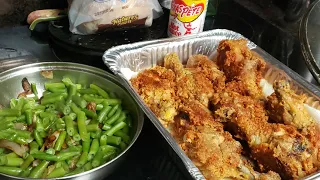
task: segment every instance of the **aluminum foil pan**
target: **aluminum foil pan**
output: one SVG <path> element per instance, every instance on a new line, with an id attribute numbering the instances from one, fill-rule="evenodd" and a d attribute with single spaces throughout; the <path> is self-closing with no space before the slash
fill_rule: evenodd
<path id="1" fill-rule="evenodd" d="M 216 50 L 220 41 L 226 39 L 238 39 L 242 38 L 246 39 L 242 35 L 232 31 L 221 29 L 217 29 L 193 35 L 143 42 L 120 46 L 112 48 L 105 52 L 103 56 L 103 60 L 110 70 L 118 76 L 119 76 L 122 82 L 142 108 L 145 113 L 177 154 L 181 159 L 189 173 L 193 178 L 198 180 L 205 179 L 204 177 L 198 169 L 187 156 L 167 130 L 160 122 L 154 114 L 145 104 L 131 85 L 129 79 L 137 74 L 141 70 L 163 64 L 163 59 L 165 55 L 171 52 L 176 52 L 185 64 L 189 56 L 196 54 L 203 54 L 213 58 L 216 56 Z M 269 90 L 265 91 L 268 94 L 272 93 L 272 87 L 270 90 L 270 85 L 276 80 L 284 79 L 290 82 L 293 89 L 299 94 L 305 94 L 308 98 L 306 102 L 306 106 L 312 117 L 320 121 L 320 89 L 309 83 L 296 73 L 266 52 L 250 41 L 248 41 L 248 47 L 259 54 L 267 63 L 267 67 L 264 76 L 264 81 L 265 83 L 260 86 L 269 86 Z M 319 176 L 315 174 L 305 178 L 306 179 L 313 179 Z"/>

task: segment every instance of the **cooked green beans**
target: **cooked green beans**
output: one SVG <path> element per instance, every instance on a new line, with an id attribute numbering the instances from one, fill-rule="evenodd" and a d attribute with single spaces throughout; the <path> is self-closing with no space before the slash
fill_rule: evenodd
<path id="1" fill-rule="evenodd" d="M 99 148 L 99 143 L 98 139 L 94 139 L 92 142 L 89 152 L 88 156 L 88 160 L 91 160 L 97 152 Z"/>
<path id="2" fill-rule="evenodd" d="M 0 148 L 0 173 L 4 173 L 9 175 L 30 178 L 55 178 L 67 176 L 80 173 L 102 165 L 116 156 L 129 145 L 131 138 L 129 135 L 130 128 L 132 124 L 129 114 L 124 110 L 120 99 L 100 87 L 91 83 L 89 88 L 85 88 L 80 84 L 73 83 L 69 78 L 65 77 L 61 82 L 48 82 L 44 84 L 45 90 L 42 97 L 39 96 L 35 83 L 31 83 L 31 90 L 35 97 L 22 97 L 10 100 L 10 107 L 0 109 L 0 139 L 4 139 L 18 144 L 22 146 L 28 146 L 22 154 L 17 154 L 9 149 Z M 36 166 L 33 165 L 37 162 Z"/>

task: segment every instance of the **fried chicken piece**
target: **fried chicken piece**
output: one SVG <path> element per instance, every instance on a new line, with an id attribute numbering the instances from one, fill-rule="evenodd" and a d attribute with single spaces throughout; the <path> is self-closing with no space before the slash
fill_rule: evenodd
<path id="1" fill-rule="evenodd" d="M 274 121 L 278 123 L 282 123 L 294 126 L 301 130 L 302 129 L 313 126 L 317 123 L 309 114 L 305 108 L 304 104 L 306 97 L 302 95 L 298 95 L 290 88 L 290 84 L 286 81 L 281 81 L 276 81 L 273 85 L 275 92 L 268 97 L 267 108 L 270 118 Z"/>
<path id="2" fill-rule="evenodd" d="M 193 68 L 197 69 L 198 72 L 202 74 L 211 81 L 212 84 L 215 91 L 216 92 L 220 91 L 220 90 L 224 89 L 225 85 L 225 82 L 226 78 L 223 72 L 219 70 L 218 66 L 206 56 L 204 55 L 193 55 L 188 59 L 186 67 L 189 68 Z"/>
<path id="3" fill-rule="evenodd" d="M 314 154 L 315 154 L 314 158 L 319 162 L 320 158 L 320 151 L 319 153 L 320 145 L 320 131 L 319 126 L 316 121 L 312 118 L 305 108 L 304 104 L 306 97 L 303 95 L 298 95 L 290 88 L 290 84 L 286 81 L 280 80 L 282 81 L 276 81 L 273 85 L 275 92 L 267 98 L 266 108 L 271 120 L 278 123 L 283 123 L 283 124 L 295 126 L 299 130 L 300 130 L 302 134 L 306 136 L 316 149 Z M 320 163 L 317 163 L 317 166 L 320 167 Z"/>
<path id="4" fill-rule="evenodd" d="M 225 131 L 222 124 L 214 120 L 211 112 L 207 108 L 197 101 L 184 101 L 179 108 L 179 114 L 176 118 L 176 132 L 178 132 L 178 141 L 183 150 L 185 151 L 188 156 L 201 171 L 206 178 L 206 179 L 211 180 L 228 178 L 233 179 L 254 179 L 254 177 L 268 177 L 271 179 L 280 179 L 280 175 L 276 178 L 276 173 L 260 174 L 254 171 L 252 167 L 241 155 L 242 147 L 240 143 L 232 138 L 231 134 Z"/>
<path id="5" fill-rule="evenodd" d="M 172 71 L 160 66 L 156 66 L 156 67 L 149 69 L 143 71 L 139 73 L 137 77 L 133 78 L 130 80 L 133 86 L 136 90 L 140 96 L 148 106 L 165 125 L 169 122 L 173 122 L 174 118 L 177 114 L 176 109 L 178 105 L 176 101 L 177 100 L 175 90 L 176 85 L 175 80 L 175 75 Z"/>
<path id="6" fill-rule="evenodd" d="M 266 113 L 263 106 L 260 101 L 252 99 L 251 97 L 241 95 L 235 92 L 222 92 L 214 96 L 213 102 L 216 108 L 215 115 L 221 121 L 226 123 L 226 127 L 237 137 L 246 141 L 250 147 L 251 155 L 259 164 L 261 170 L 266 171 L 271 170 L 280 174 L 283 179 L 295 179 L 303 177 L 317 171 L 313 157 L 315 152 L 317 151 L 307 138 L 298 132 L 295 127 L 287 125 L 268 123 Z"/>
<path id="7" fill-rule="evenodd" d="M 180 61 L 178 55 L 175 53 L 171 53 L 166 56 L 164 60 L 164 66 L 169 69 L 170 69 L 175 72 L 176 76 L 177 94 L 178 97 L 182 99 L 192 99 L 197 100 L 207 107 L 208 107 L 209 103 L 209 100 L 212 96 L 214 92 L 214 86 L 211 82 L 209 78 L 206 77 L 206 74 L 202 73 L 202 70 L 199 68 L 183 68 L 183 66 Z"/>
<path id="8" fill-rule="evenodd" d="M 221 70 L 222 69 L 226 76 L 228 81 L 239 81 L 244 84 L 247 93 L 251 96 L 256 99 L 264 99 L 263 93 L 259 84 L 262 77 L 262 74 L 265 68 L 265 64 L 264 60 L 255 53 L 251 51 L 247 46 L 247 41 L 243 39 L 239 40 L 225 40 L 221 41 L 217 50 L 218 52 L 217 63 Z"/>

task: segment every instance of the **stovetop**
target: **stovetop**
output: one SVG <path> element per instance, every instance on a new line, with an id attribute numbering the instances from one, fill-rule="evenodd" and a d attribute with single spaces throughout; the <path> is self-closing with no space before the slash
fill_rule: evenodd
<path id="1" fill-rule="evenodd" d="M 251 9 L 244 3 L 238 3 L 238 0 L 222 0 L 216 17 L 207 17 L 204 30 L 219 28 L 229 29 L 240 33 L 254 42 L 269 53 L 301 75 L 309 81 L 315 83 L 312 76 L 304 63 L 297 34 L 298 28 L 297 22 L 288 26 L 293 28 L 286 28 L 280 27 L 263 16 L 259 16 L 252 11 L 247 9 Z M 64 61 L 81 63 L 101 68 L 101 69 L 108 70 L 99 56 L 85 56 L 65 49 L 51 41 L 47 32 L 35 32 L 31 33 L 25 25 L 18 27 L 10 27 L 0 29 L 0 72 L 15 67 L 35 62 L 52 61 Z M 189 179 L 190 177 L 181 163 L 172 160 L 176 156 L 156 129 L 147 119 L 141 134 L 136 143 L 129 152 L 129 156 L 120 171 L 113 173 L 108 179 L 114 180 L 131 179 L 146 179 L 150 180 L 171 179 Z M 248 0 L 242 1 L 247 3 Z"/>

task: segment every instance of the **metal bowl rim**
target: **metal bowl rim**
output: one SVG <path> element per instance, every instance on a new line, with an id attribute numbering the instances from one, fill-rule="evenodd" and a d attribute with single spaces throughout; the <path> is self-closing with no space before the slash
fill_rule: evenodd
<path id="1" fill-rule="evenodd" d="M 42 70 L 55 70 L 57 67 L 57 70 L 67 70 L 69 69 L 74 71 L 79 70 L 105 78 L 109 80 L 111 79 L 111 82 L 118 86 L 122 89 L 126 91 L 126 92 L 132 99 L 136 103 L 135 99 L 132 96 L 126 89 L 121 82 L 117 78 L 117 77 L 101 69 L 83 64 L 67 62 L 41 62 L 39 63 L 33 63 L 13 68 L 0 73 L 0 83 L 5 80 L 12 78 L 10 77 L 15 77 L 15 72 L 25 70 L 25 69 L 36 68 L 39 73 Z M 56 178 L 49 178 L 52 179 L 61 180 L 74 178 L 82 176 L 87 174 L 92 173 L 109 165 L 116 161 L 128 151 L 136 141 L 141 133 L 143 127 L 144 121 L 144 115 L 141 109 L 138 104 L 136 106 L 138 115 L 137 120 L 138 118 L 137 130 L 135 134 L 130 143 L 125 150 L 121 152 L 118 156 L 104 164 L 90 170 L 77 174 L 71 176 L 67 176 Z M 24 178 L 22 177 L 13 176 L 1 173 L 0 175 L 15 179 L 19 179 L 23 180 L 28 179 L 32 180 L 36 178 Z M 37 178 L 35 179 L 44 179 L 42 178 Z M 13 74 L 13 76 L 9 75 Z"/>

